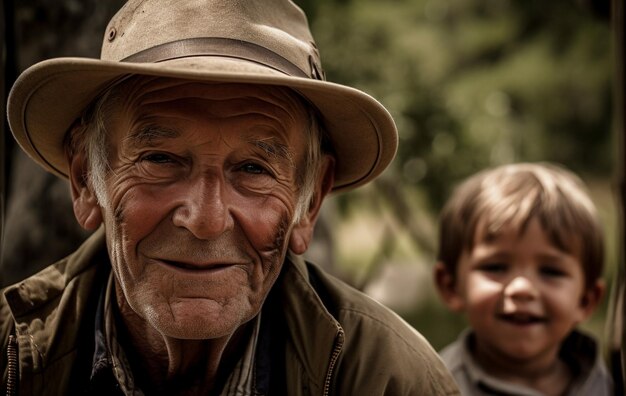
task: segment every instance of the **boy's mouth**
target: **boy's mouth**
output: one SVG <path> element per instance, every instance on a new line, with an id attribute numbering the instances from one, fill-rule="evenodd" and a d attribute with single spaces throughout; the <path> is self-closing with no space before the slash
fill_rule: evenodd
<path id="1" fill-rule="evenodd" d="M 511 314 L 498 314 L 498 319 L 517 325 L 530 325 L 535 324 L 544 323 L 548 320 L 544 317 L 528 313 L 513 313 Z"/>

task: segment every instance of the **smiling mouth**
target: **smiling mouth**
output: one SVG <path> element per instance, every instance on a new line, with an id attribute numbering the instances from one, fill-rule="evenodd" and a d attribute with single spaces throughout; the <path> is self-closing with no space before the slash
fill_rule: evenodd
<path id="1" fill-rule="evenodd" d="M 227 268 L 231 267 L 235 264 L 210 264 L 206 265 L 198 264 L 191 264 L 182 262 L 167 260 L 161 260 L 161 263 L 167 267 L 168 267 L 189 272 L 207 272 L 216 271 Z"/>
<path id="2" fill-rule="evenodd" d="M 547 318 L 529 314 L 501 314 L 497 316 L 500 320 L 517 325 L 530 325 L 543 323 L 547 322 Z"/>

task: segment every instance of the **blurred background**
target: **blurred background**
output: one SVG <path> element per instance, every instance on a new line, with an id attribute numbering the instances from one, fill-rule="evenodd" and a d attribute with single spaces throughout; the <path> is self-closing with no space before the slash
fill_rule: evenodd
<path id="1" fill-rule="evenodd" d="M 332 198 L 325 205 L 317 241 L 320 247 L 308 253 L 316 263 L 327 263 L 336 274 L 397 311 L 428 338 L 437 349 L 452 341 L 465 324 L 464 319 L 445 310 L 434 291 L 431 274 L 436 249 L 437 215 L 452 188 L 467 176 L 483 168 L 518 161 L 553 161 L 564 165 L 579 174 L 588 185 L 607 231 L 607 282 L 610 286 L 617 270 L 617 223 L 614 168 L 617 151 L 612 129 L 612 94 L 613 65 L 611 41 L 610 1 L 405 0 L 386 1 L 366 0 L 303 0 L 299 2 L 307 12 L 329 80 L 357 87 L 379 99 L 391 111 L 400 131 L 399 152 L 391 168 L 378 180 L 353 192 Z M 584 327 L 605 339 L 606 298 L 603 306 Z"/>
<path id="2" fill-rule="evenodd" d="M 516 0 L 295 0 L 307 12 L 328 80 L 363 89 L 381 101 L 391 112 L 401 133 L 397 159 L 381 178 L 356 191 L 331 197 L 325 204 L 308 258 L 395 310 L 421 332 L 438 349 L 451 342 L 465 325 L 464 319 L 448 312 L 438 300 L 430 278 L 436 247 L 437 215 L 452 188 L 464 178 L 485 167 L 520 161 L 550 161 L 559 163 L 578 173 L 588 185 L 605 226 L 607 241 L 606 280 L 611 286 L 618 269 L 618 218 L 615 167 L 618 145 L 612 131 L 612 94 L 613 65 L 611 38 L 610 0 Z M 4 231 L 0 285 L 13 283 L 71 252 L 86 235 L 74 224 L 67 184 L 39 170 L 15 147 L 5 124 L 3 167 L 5 192 Z M 105 25 L 124 0 L 4 0 L 4 94 L 20 71 L 39 60 L 61 56 L 98 57 Z M 585 328 L 604 340 L 608 298 Z"/>

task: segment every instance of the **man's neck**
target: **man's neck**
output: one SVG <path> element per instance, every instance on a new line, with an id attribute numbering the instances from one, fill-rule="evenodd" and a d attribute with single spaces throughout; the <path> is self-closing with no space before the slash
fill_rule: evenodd
<path id="1" fill-rule="evenodd" d="M 173 395 L 218 394 L 235 365 L 243 355 L 252 330 L 250 325 L 242 326 L 233 336 L 204 340 L 183 340 L 169 337 L 160 333 L 128 306 L 122 296 L 118 296 L 118 318 L 116 322 L 120 342 L 128 357 L 135 380 L 139 387 L 147 393 Z"/>

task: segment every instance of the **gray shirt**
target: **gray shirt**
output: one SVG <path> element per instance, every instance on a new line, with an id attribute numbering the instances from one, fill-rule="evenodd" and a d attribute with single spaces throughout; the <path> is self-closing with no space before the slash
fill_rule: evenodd
<path id="1" fill-rule="evenodd" d="M 490 375 L 482 369 L 474 359 L 470 351 L 470 345 L 473 335 L 471 330 L 465 330 L 456 341 L 443 349 L 439 354 L 457 382 L 462 395 L 471 396 L 502 395 L 531 396 L 543 396 L 538 391 L 524 386 L 507 382 Z M 565 396 L 606 396 L 612 395 L 612 389 L 613 383 L 596 343 L 593 338 L 578 331 L 573 331 L 566 339 L 561 347 L 560 356 L 568 363 L 575 373 L 574 379 Z"/>

